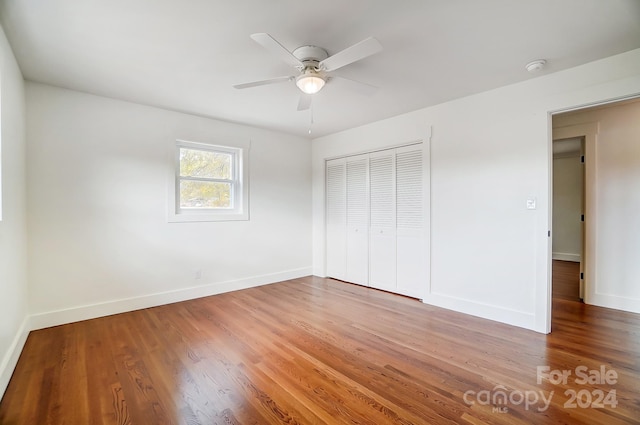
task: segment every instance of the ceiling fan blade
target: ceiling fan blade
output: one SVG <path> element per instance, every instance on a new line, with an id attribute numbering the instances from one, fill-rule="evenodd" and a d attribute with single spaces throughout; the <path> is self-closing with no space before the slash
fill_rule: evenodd
<path id="1" fill-rule="evenodd" d="M 374 54 L 380 52 L 383 48 L 379 41 L 372 37 L 368 38 L 337 53 L 320 62 L 319 66 L 326 71 L 332 71 L 357 61 Z"/>
<path id="2" fill-rule="evenodd" d="M 310 95 L 302 93 L 300 96 L 297 110 L 300 111 L 308 110 L 311 106 L 312 100 L 312 95 Z"/>
<path id="3" fill-rule="evenodd" d="M 255 33 L 250 36 L 251 38 L 266 49 L 278 56 L 286 63 L 292 66 L 297 68 L 302 69 L 304 66 L 300 60 L 299 60 L 289 51 L 270 35 L 266 33 Z"/>
<path id="4" fill-rule="evenodd" d="M 291 81 L 296 78 L 292 76 L 284 76 L 270 79 L 251 82 L 233 85 L 234 88 L 238 89 L 242 89 L 260 86 L 265 85 L 274 84 L 289 81 Z"/>
<path id="5" fill-rule="evenodd" d="M 371 96 L 379 90 L 379 87 L 374 86 L 366 83 L 342 77 L 336 76 L 330 77 L 331 81 L 334 81 L 339 84 L 344 86 L 353 91 L 366 96 Z"/>

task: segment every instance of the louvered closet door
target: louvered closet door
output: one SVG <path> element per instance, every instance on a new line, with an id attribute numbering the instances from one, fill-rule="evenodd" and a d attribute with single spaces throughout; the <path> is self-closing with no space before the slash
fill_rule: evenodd
<path id="1" fill-rule="evenodd" d="M 424 234 L 425 233 L 423 191 L 423 177 L 424 173 L 422 145 L 397 148 L 395 153 L 396 165 L 396 205 L 397 257 L 397 283 L 396 292 L 413 297 L 423 298 L 426 291 L 425 261 Z"/>
<path id="2" fill-rule="evenodd" d="M 370 244 L 369 285 L 376 288 L 395 292 L 396 288 L 396 217 L 395 150 L 387 150 L 370 154 L 369 162 L 370 186 Z"/>
<path id="3" fill-rule="evenodd" d="M 327 161 L 326 166 L 326 270 L 327 276 L 342 280 L 346 280 L 346 262 L 347 254 L 346 245 L 347 241 L 346 236 L 347 231 L 346 220 L 347 197 L 346 190 L 346 160 L 344 158 Z"/>
<path id="4" fill-rule="evenodd" d="M 368 181 L 368 155 L 359 155 L 346 158 L 347 216 L 347 243 L 346 266 L 346 280 L 353 283 L 368 285 L 368 228 L 369 224 Z"/>

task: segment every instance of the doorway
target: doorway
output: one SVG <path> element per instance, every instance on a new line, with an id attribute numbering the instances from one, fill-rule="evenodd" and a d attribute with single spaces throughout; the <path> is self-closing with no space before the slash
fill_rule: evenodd
<path id="1" fill-rule="evenodd" d="M 552 219 L 554 234 L 552 241 L 552 261 L 553 297 L 567 299 L 576 301 L 584 299 L 584 282 L 581 278 L 584 274 L 584 230 L 585 226 L 584 201 L 585 197 L 584 180 L 585 175 L 584 137 L 573 137 L 565 139 L 558 139 L 554 137 L 553 144 L 553 204 Z"/>
<path id="2" fill-rule="evenodd" d="M 587 304 L 633 312 L 640 313 L 640 290 L 635 277 L 640 274 L 640 264 L 636 260 L 640 254 L 640 229 L 637 225 L 636 213 L 640 208 L 640 192 L 632 189 L 640 185 L 640 145 L 636 142 L 640 136 L 640 97 L 618 100 L 577 110 L 562 112 L 552 116 L 552 147 L 556 148 L 556 143 L 574 143 L 574 156 L 576 143 L 580 143 L 580 156 L 583 160 L 581 212 L 575 212 L 571 215 L 578 218 L 582 234 L 579 258 L 563 257 L 562 253 L 576 255 L 575 249 L 566 251 L 559 248 L 555 238 L 562 237 L 563 225 L 558 223 L 556 205 L 559 201 L 555 195 L 557 170 L 551 171 L 551 180 L 553 184 L 551 204 L 552 222 L 550 267 L 552 288 L 549 295 L 556 293 L 553 261 L 578 260 L 580 265 L 579 275 L 582 279 L 580 298 Z"/>
<path id="3" fill-rule="evenodd" d="M 595 255 L 595 219 L 596 211 L 595 180 L 596 142 L 598 131 L 598 122 L 565 125 L 566 115 L 563 120 L 554 115 L 553 123 L 552 204 L 552 226 L 553 230 L 552 245 L 552 294 L 558 292 L 553 286 L 557 276 L 553 272 L 559 270 L 560 261 L 578 263 L 576 281 L 578 299 L 586 303 L 590 303 L 589 291 L 593 276 L 594 264 L 591 260 Z M 560 268 L 566 271 L 571 269 L 570 264 Z M 561 274 L 563 282 L 567 283 L 566 274 Z"/>

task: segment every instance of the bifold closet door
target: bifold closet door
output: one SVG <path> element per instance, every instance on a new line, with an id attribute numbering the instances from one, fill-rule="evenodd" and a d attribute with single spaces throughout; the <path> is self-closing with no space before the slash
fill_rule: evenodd
<path id="1" fill-rule="evenodd" d="M 386 150 L 378 152 L 371 153 L 369 158 L 370 190 L 370 244 L 369 285 L 376 288 L 396 292 L 396 217 L 395 150 Z"/>
<path id="2" fill-rule="evenodd" d="M 346 157 L 346 190 L 347 194 L 346 201 L 347 230 L 346 255 L 346 281 L 368 286 L 369 247 L 368 234 L 369 221 L 368 166 L 368 154 Z"/>
<path id="3" fill-rule="evenodd" d="M 347 209 L 346 174 L 346 162 L 344 158 L 327 161 L 326 166 L 326 275 L 337 279 L 346 280 L 347 242 L 346 234 L 347 224 L 346 207 Z"/>
<path id="4" fill-rule="evenodd" d="M 423 199 L 424 183 L 423 146 L 419 144 L 326 161 L 326 214 L 327 222 L 326 245 L 327 276 L 355 283 L 423 299 L 426 289 L 426 264 L 424 204 Z"/>

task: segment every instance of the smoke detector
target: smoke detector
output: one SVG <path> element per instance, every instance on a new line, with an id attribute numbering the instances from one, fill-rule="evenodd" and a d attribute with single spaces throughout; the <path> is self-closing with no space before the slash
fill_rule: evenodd
<path id="1" fill-rule="evenodd" d="M 525 66 L 526 70 L 531 73 L 535 73 L 538 72 L 544 68 L 546 64 L 546 60 L 542 59 L 532 61 Z"/>

